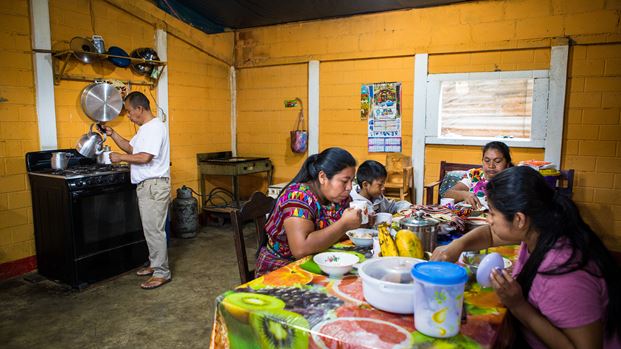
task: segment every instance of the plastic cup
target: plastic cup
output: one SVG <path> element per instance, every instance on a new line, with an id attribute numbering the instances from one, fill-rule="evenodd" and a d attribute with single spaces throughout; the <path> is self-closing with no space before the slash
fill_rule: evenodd
<path id="1" fill-rule="evenodd" d="M 416 330 L 431 337 L 442 338 L 452 337 L 459 333 L 461 320 L 465 284 L 468 278 L 466 270 L 462 267 L 452 263 L 444 262 L 428 262 L 415 264 L 411 271 L 414 279 L 414 322 Z"/>

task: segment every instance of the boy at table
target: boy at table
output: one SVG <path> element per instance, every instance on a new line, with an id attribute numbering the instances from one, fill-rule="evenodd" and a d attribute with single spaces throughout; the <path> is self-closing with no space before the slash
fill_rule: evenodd
<path id="1" fill-rule="evenodd" d="M 385 212 L 393 214 L 403 210 L 410 209 L 412 205 L 409 201 L 397 201 L 389 199 L 384 196 L 385 184 L 387 176 L 386 168 L 379 162 L 372 160 L 367 160 L 360 165 L 356 173 L 356 180 L 357 184 L 353 187 L 350 195 L 353 200 L 359 200 L 366 201 L 372 206 L 375 213 Z"/>

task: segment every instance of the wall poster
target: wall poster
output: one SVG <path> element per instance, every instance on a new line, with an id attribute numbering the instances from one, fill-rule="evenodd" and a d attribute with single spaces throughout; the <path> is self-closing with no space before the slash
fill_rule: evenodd
<path id="1" fill-rule="evenodd" d="M 401 127 L 401 83 L 397 82 L 385 82 L 383 83 L 378 83 L 362 85 L 361 90 L 361 119 L 368 119 L 368 152 L 401 152 L 402 148 Z"/>

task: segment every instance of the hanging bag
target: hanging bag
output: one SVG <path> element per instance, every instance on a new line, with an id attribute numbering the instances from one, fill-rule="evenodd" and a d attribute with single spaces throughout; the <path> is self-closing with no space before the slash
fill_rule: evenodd
<path id="1" fill-rule="evenodd" d="M 296 130 L 290 131 L 290 142 L 291 150 L 295 153 L 305 153 L 307 149 L 308 145 L 308 133 L 305 129 L 300 129 L 300 124 L 302 128 L 305 126 L 302 101 L 298 98 L 299 103 L 301 108 L 298 117 L 297 125 Z"/>

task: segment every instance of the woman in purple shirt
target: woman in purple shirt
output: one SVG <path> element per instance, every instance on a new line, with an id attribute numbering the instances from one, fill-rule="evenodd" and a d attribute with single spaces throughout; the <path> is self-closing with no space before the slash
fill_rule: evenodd
<path id="1" fill-rule="evenodd" d="M 525 340 L 531 348 L 621 348 L 621 288 L 618 276 L 619 270 L 613 258 L 600 239 L 582 219 L 576 206 L 571 200 L 550 188 L 538 172 L 528 167 L 513 167 L 500 173 L 490 180 L 486 189 L 488 201 L 490 205 L 489 225 L 477 228 L 446 246 L 435 250 L 431 259 L 455 261 L 462 251 L 480 250 L 492 246 L 521 243 L 520 253 L 511 276 L 506 270 L 491 272 L 492 285 L 500 299 L 517 322 L 516 330 L 522 334 L 515 343 Z M 524 344 L 513 344 L 520 348 Z"/>

